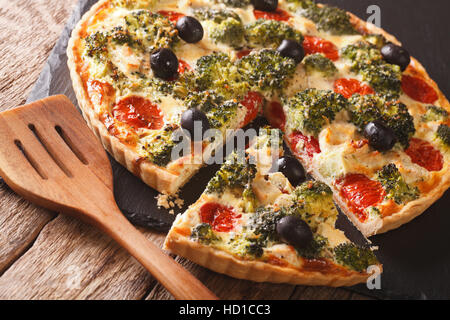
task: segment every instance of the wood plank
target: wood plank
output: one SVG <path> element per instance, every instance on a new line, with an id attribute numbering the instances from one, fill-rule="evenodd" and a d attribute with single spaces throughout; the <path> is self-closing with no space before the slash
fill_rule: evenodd
<path id="1" fill-rule="evenodd" d="M 11 108 L 23 104 L 45 63 L 49 54 L 60 35 L 68 18 L 78 0 L 51 1 L 51 6 L 48 0 L 0 0 L 0 42 L 0 56 L 2 60 L 0 67 L 0 110 Z"/>
<path id="2" fill-rule="evenodd" d="M 77 0 L 55 1 L 50 7 L 47 0 L 20 0 L 14 1 L 0 0 L 0 29 L 4 31 L 0 33 L 0 55 L 2 59 L 0 66 L 0 110 L 11 108 L 24 103 L 48 56 L 72 11 Z M 56 215 L 30 204 L 16 195 L 1 181 L 0 186 L 0 274 L 26 250 L 33 242 L 41 230 Z M 23 26 L 23 21 L 27 21 L 27 28 Z"/>
<path id="3" fill-rule="evenodd" d="M 0 280 L 0 299 L 142 299 L 155 283 L 151 276 L 135 260 L 108 237 L 103 235 L 92 227 L 69 217 L 60 215 L 43 229 L 33 246 L 3 274 Z M 164 236 L 147 232 L 148 238 L 158 245 L 162 244 Z"/>
<path id="4" fill-rule="evenodd" d="M 36 207 L 11 191 L 7 185 L 2 181 L 0 181 L 0 273 L 1 274 L 32 244 L 42 229 L 55 215 L 44 209 Z"/>
<path id="5" fill-rule="evenodd" d="M 183 266 L 199 279 L 221 299 L 232 300 L 276 299 L 281 300 L 288 299 L 295 289 L 295 286 L 291 285 L 281 284 L 259 283 L 231 278 L 225 275 L 213 272 L 183 258 L 177 256 L 176 260 L 180 262 Z M 161 285 L 157 284 L 145 299 L 150 300 L 170 299 L 171 298 Z"/>

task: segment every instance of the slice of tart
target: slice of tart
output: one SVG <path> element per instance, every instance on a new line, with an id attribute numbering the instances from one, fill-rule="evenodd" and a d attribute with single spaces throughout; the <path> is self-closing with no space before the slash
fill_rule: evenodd
<path id="1" fill-rule="evenodd" d="M 317 181 L 306 181 L 303 169 L 295 158 L 284 157 L 277 129 L 262 129 L 259 137 L 253 141 L 242 158 L 237 152 L 230 155 L 226 162 L 209 183 L 204 194 L 183 214 L 178 216 L 165 241 L 165 248 L 212 270 L 238 278 L 261 282 L 289 283 L 311 285 L 347 286 L 366 281 L 369 276 L 366 269 L 374 264 L 381 272 L 381 266 L 370 248 L 358 246 L 348 240 L 342 231 L 334 228 L 338 213 L 334 204 L 331 188 Z M 278 172 L 274 164 L 279 164 Z"/>

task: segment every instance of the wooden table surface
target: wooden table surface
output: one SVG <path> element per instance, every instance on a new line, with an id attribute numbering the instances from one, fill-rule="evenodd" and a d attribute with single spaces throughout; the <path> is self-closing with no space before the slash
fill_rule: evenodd
<path id="1" fill-rule="evenodd" d="M 0 299 L 172 299 L 169 293 L 163 288 L 132 258 L 110 239 L 91 227 L 71 218 L 36 207 L 13 193 L 4 183 L 0 180 Z M 0 107 L 2 111 L 23 104 L 71 13 L 77 0 L 0 0 L 0 76 Z M 365 299 L 367 298 L 344 289 L 266 284 L 261 284 L 238 280 L 207 270 L 177 256 L 176 260 L 181 263 L 222 299 Z M 163 243 L 164 235 L 141 230 L 159 246 Z"/>

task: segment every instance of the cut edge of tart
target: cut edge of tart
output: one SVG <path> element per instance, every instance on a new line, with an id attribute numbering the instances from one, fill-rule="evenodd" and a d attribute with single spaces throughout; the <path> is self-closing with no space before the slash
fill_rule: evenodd
<path id="1" fill-rule="evenodd" d="M 245 164 L 236 163 L 236 153 L 230 155 L 226 162 L 209 183 L 205 192 L 185 213 L 177 217 L 166 239 L 164 247 L 174 253 L 184 257 L 212 270 L 237 278 L 261 282 L 285 283 L 309 285 L 349 286 L 366 281 L 369 276 L 368 266 L 377 266 L 381 273 L 382 267 L 369 247 L 358 246 L 348 240 L 342 231 L 335 228 L 338 212 L 333 202 L 331 190 L 324 184 L 317 181 L 306 181 L 304 176 L 295 189 L 283 173 L 273 170 L 272 161 L 275 157 L 267 134 L 273 130 L 266 128 L 253 142 L 247 150 L 247 158 Z M 280 223 L 286 218 L 301 222 L 303 230 L 293 232 L 292 221 L 284 223 L 284 231 L 280 231 Z M 291 166 L 280 171 L 293 170 Z M 283 156 L 282 146 L 280 152 L 277 156 Z M 251 163 L 251 159 L 256 159 L 255 164 Z M 292 239 L 292 232 L 296 233 Z"/>

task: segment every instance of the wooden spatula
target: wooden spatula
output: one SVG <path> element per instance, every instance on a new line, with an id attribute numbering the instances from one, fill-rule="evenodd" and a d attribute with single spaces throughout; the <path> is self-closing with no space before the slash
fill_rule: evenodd
<path id="1" fill-rule="evenodd" d="M 146 237 L 130 224 L 117 207 L 113 193 L 113 177 L 110 163 L 101 144 L 90 130 L 70 100 L 64 96 L 53 96 L 28 105 L 0 113 L 0 175 L 13 190 L 30 201 L 54 211 L 67 213 L 80 218 L 98 227 L 114 239 L 133 256 L 177 299 L 191 300 L 196 299 L 218 299 L 202 283 L 149 241 Z"/>

